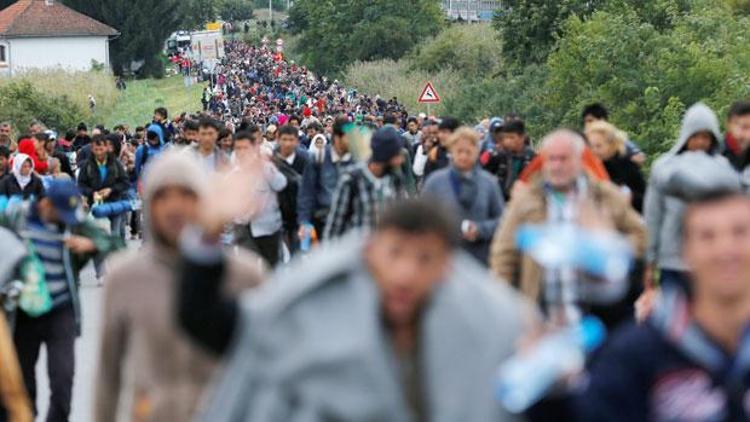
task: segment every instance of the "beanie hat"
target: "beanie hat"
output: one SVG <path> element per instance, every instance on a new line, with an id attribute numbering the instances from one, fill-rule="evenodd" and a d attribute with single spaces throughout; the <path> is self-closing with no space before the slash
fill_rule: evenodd
<path id="1" fill-rule="evenodd" d="M 371 142 L 371 146 L 372 152 L 371 161 L 378 163 L 386 163 L 401 153 L 401 137 L 395 129 L 391 127 L 385 127 L 377 130 L 373 135 Z"/>

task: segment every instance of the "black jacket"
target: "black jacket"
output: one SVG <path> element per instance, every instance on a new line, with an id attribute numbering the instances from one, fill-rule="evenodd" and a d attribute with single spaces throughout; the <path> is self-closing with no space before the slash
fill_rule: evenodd
<path id="1" fill-rule="evenodd" d="M 112 156 L 108 156 L 107 161 L 107 172 L 106 179 L 102 180 L 95 157 L 92 154 L 80 170 L 78 178 L 78 185 L 82 195 L 88 198 L 89 204 L 93 204 L 93 193 L 105 188 L 111 188 L 112 192 L 105 202 L 111 202 L 120 200 L 129 188 L 128 175 L 121 163 Z"/>
<path id="2" fill-rule="evenodd" d="M 278 201 L 280 210 L 282 215 L 283 227 L 287 232 L 293 233 L 298 229 L 297 214 L 297 200 L 299 188 L 304 170 L 300 173 L 294 166 L 302 161 L 307 165 L 306 154 L 302 160 L 298 151 L 297 155 L 291 165 L 278 154 L 274 155 L 273 162 L 279 170 L 287 179 L 287 185 L 282 191 L 278 193 Z"/>
<path id="3" fill-rule="evenodd" d="M 34 173 L 32 173 L 30 182 L 23 190 L 20 186 L 13 174 L 8 174 L 0 179 L 0 195 L 9 196 L 22 196 L 24 200 L 29 199 L 32 195 L 37 198 L 44 196 L 44 187 L 41 178 Z"/>
<path id="4" fill-rule="evenodd" d="M 441 169 L 446 167 L 450 164 L 450 160 L 447 149 L 441 146 L 437 146 L 428 152 L 428 160 L 425 165 L 423 179 L 426 180 L 429 175 L 433 172 Z"/>
<path id="5" fill-rule="evenodd" d="M 292 167 L 297 174 L 301 176 L 303 174 L 308 161 L 309 161 L 309 152 L 305 149 L 299 146 L 295 151 L 295 157 L 293 161 L 290 166 Z M 278 147 L 277 150 L 277 158 L 285 161 L 278 153 Z"/>
<path id="6" fill-rule="evenodd" d="M 622 156 L 618 155 L 608 160 L 604 161 L 604 165 L 613 183 L 619 186 L 625 186 L 631 191 L 631 203 L 634 209 L 641 213 L 643 208 L 643 203 L 646 186 L 645 180 L 638 165 L 633 162 L 629 159 Z"/>
<path id="7" fill-rule="evenodd" d="M 488 162 L 484 167 L 490 173 L 496 176 L 502 192 L 506 201 L 509 201 L 513 185 L 522 172 L 531 161 L 536 157 L 536 153 L 531 148 L 527 147 L 519 154 L 515 154 L 505 151 L 493 151 Z M 517 172 L 514 172 L 514 161 L 520 160 L 520 165 Z"/>

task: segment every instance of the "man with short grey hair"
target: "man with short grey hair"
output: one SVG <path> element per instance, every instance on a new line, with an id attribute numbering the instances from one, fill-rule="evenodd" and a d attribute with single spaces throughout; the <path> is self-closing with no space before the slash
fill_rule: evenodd
<path id="1" fill-rule="evenodd" d="M 542 176 L 513 196 L 505 211 L 503 220 L 493 240 L 490 257 L 490 265 L 495 274 L 519 287 L 531 299 L 541 302 L 550 319 L 562 323 L 570 322 L 576 318 L 575 311 L 578 297 L 561 298 L 560 286 L 550 281 L 570 277 L 570 274 L 551 274 L 529 256 L 519 251 L 515 241 L 517 232 L 522 225 L 569 224 L 617 231 L 628 238 L 637 255 L 641 255 L 645 247 L 646 235 L 644 224 L 638 214 L 630 205 L 628 199 L 611 184 L 591 179 L 584 173 L 582 160 L 585 145 L 582 136 L 572 131 L 563 129 L 552 132 L 542 140 L 541 154 L 543 159 Z M 623 314 L 633 314 L 629 307 Z M 619 315 L 616 319 L 626 315 Z"/>

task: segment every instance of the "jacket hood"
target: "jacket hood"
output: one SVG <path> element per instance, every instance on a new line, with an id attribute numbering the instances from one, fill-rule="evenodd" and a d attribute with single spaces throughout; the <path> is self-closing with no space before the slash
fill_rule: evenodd
<path id="1" fill-rule="evenodd" d="M 669 152 L 670 156 L 682 153 L 685 149 L 688 139 L 695 134 L 702 131 L 709 131 L 715 138 L 709 153 L 713 155 L 721 152 L 723 142 L 719 127 L 719 122 L 717 117 L 713 110 L 703 103 L 699 102 L 690 107 L 684 116 L 679 137 L 676 143 Z"/>
<path id="2" fill-rule="evenodd" d="M 150 204 L 155 194 L 164 188 L 173 186 L 182 187 L 195 192 L 198 197 L 202 197 L 206 190 L 205 173 L 193 157 L 189 154 L 185 154 L 178 151 L 166 151 L 154 160 L 147 168 L 143 180 L 143 204 L 144 230 L 158 242 L 160 236 L 154 236 L 153 228 L 150 222 Z"/>
<path id="3" fill-rule="evenodd" d="M 160 145 L 164 145 L 164 133 L 163 129 L 160 125 L 156 124 L 152 124 L 147 127 L 147 133 L 149 132 L 156 133 L 159 137 L 160 141 Z M 146 141 L 146 144 L 148 144 L 148 141 Z"/>

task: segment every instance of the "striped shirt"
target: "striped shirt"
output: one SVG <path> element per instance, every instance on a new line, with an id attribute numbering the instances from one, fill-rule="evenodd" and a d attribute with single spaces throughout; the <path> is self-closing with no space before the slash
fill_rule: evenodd
<path id="1" fill-rule="evenodd" d="M 341 236 L 353 229 L 370 229 L 375 227 L 379 216 L 387 204 L 396 199 L 406 197 L 406 193 L 402 186 L 392 174 L 378 179 L 370 171 L 365 163 L 358 163 L 349 167 L 348 171 L 342 174 L 333 198 L 323 238 L 328 239 Z"/>
<path id="2" fill-rule="evenodd" d="M 71 293 L 68 287 L 64 265 L 63 254 L 64 245 L 63 241 L 64 229 L 60 226 L 53 224 L 46 224 L 40 221 L 38 217 L 32 215 L 28 217 L 28 221 L 26 229 L 23 235 L 24 239 L 30 241 L 34 248 L 36 253 L 44 268 L 46 283 L 53 301 L 53 308 L 57 308 L 71 301 Z"/>

